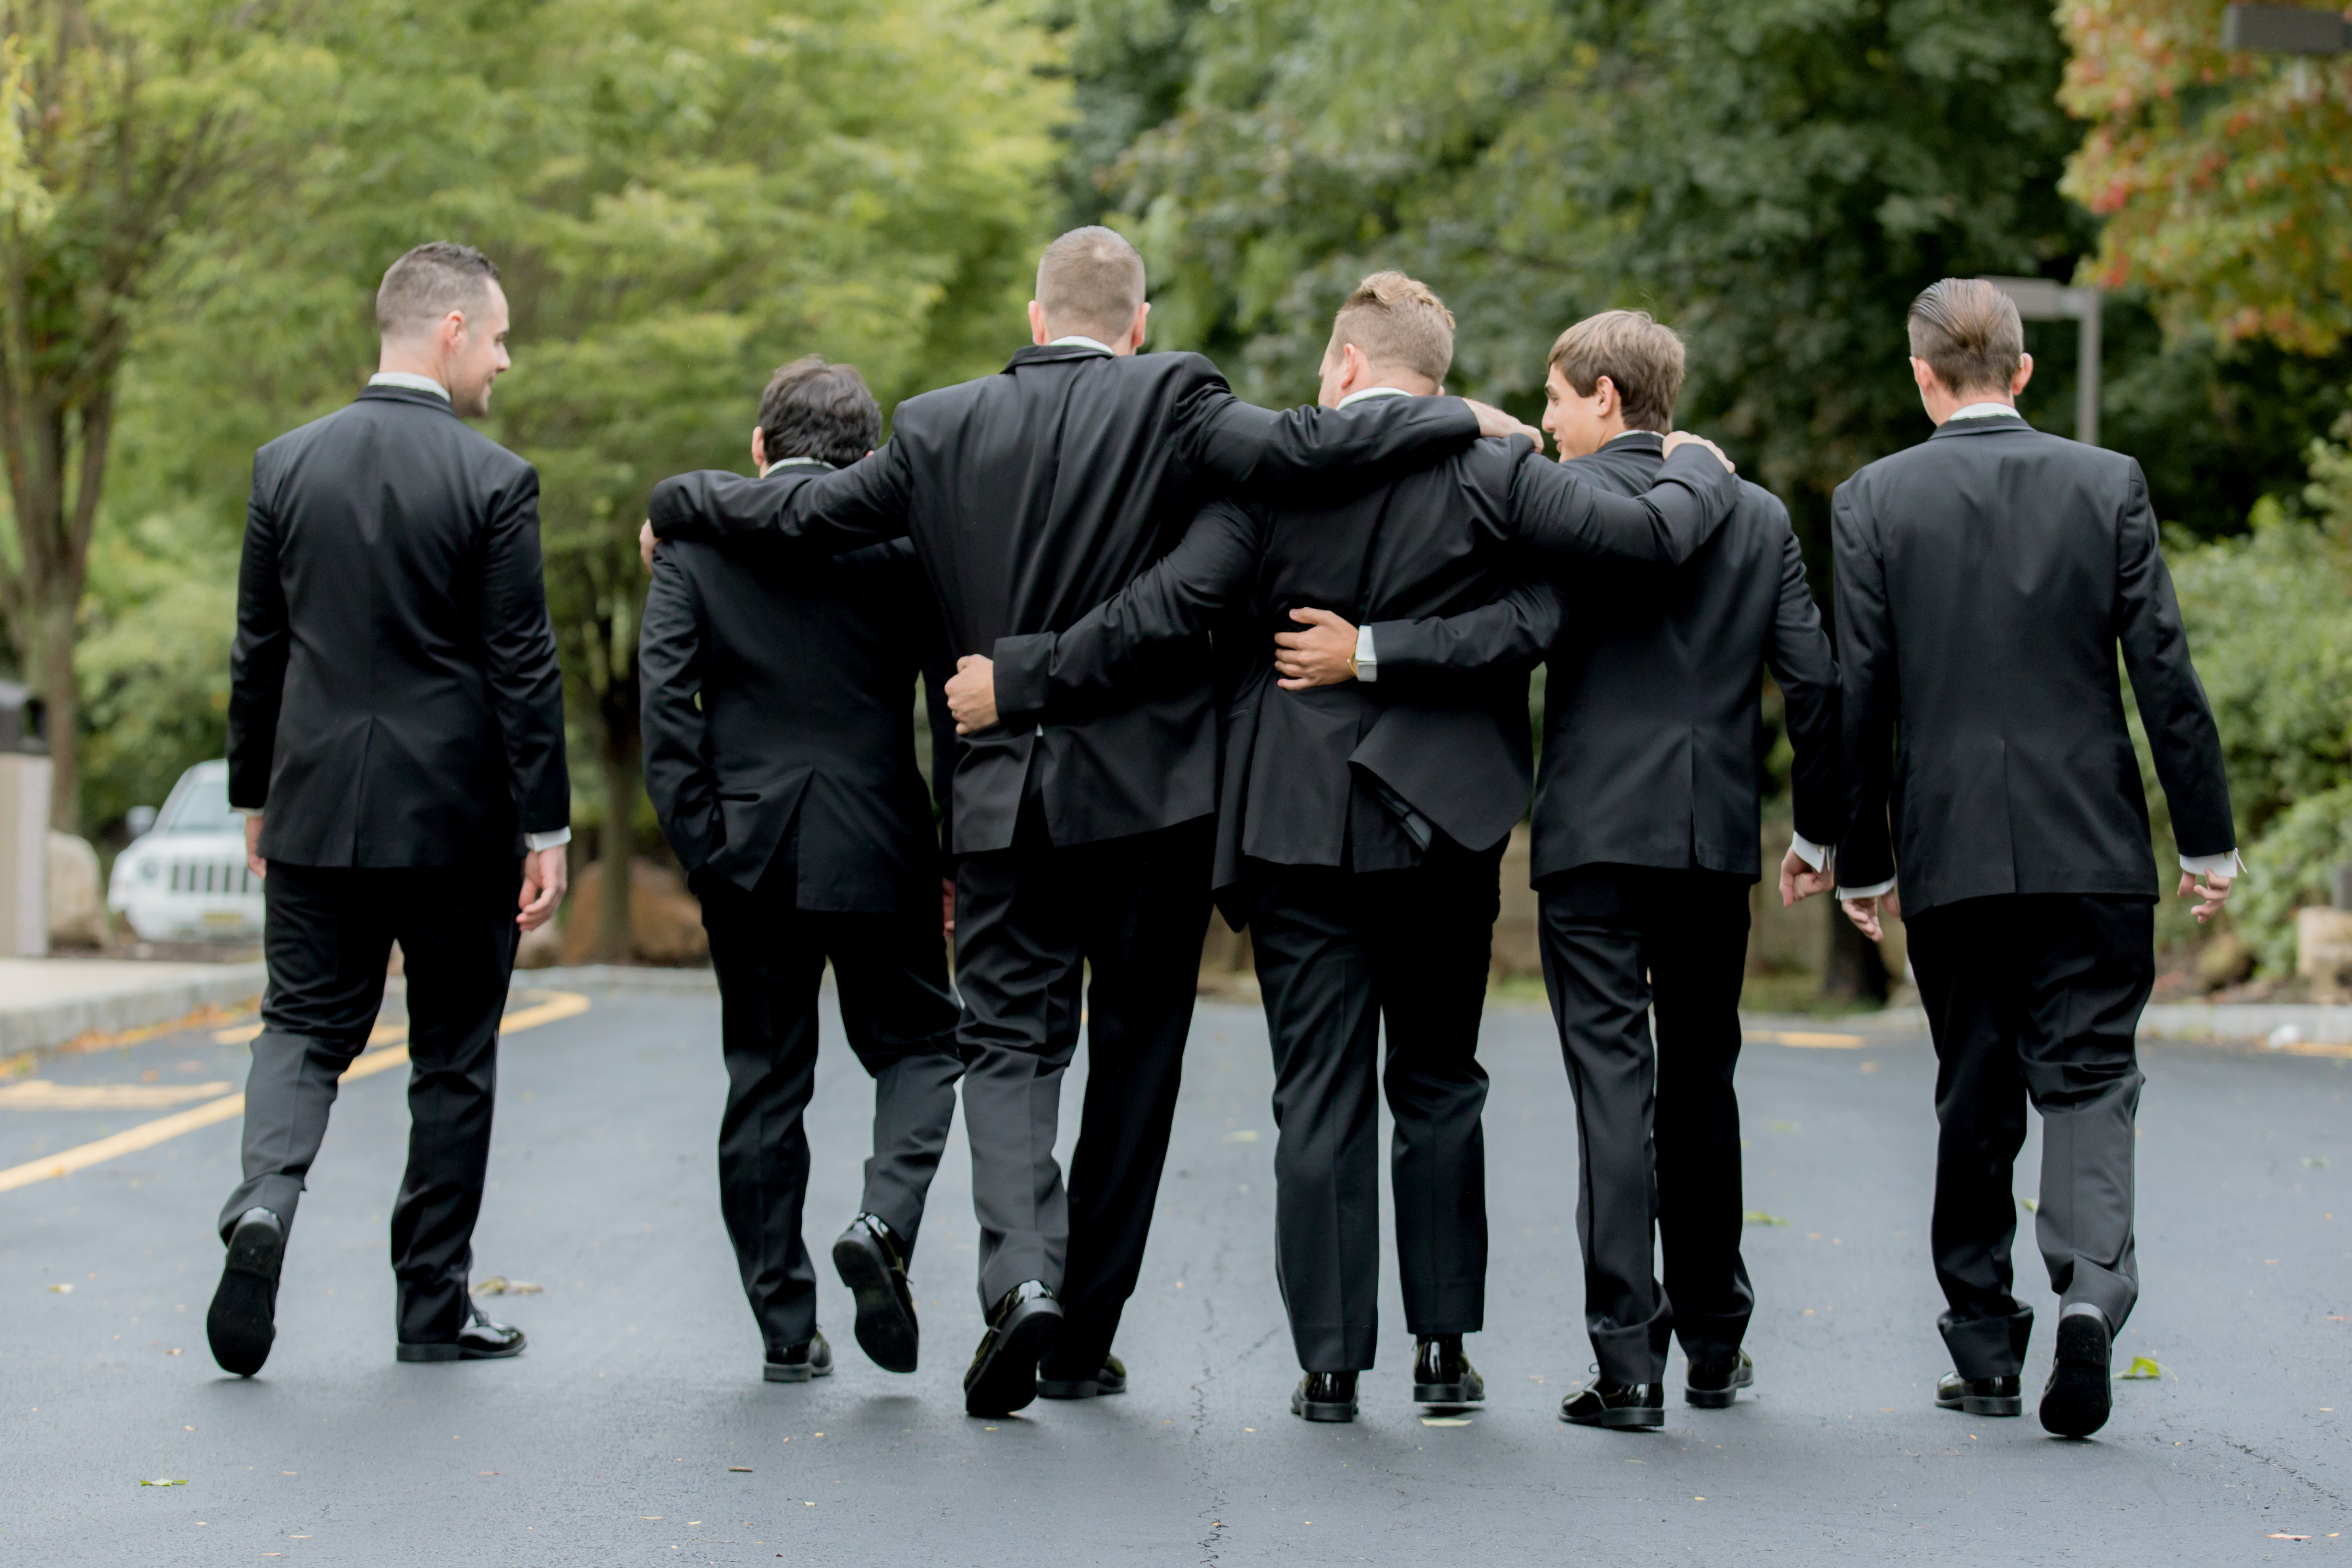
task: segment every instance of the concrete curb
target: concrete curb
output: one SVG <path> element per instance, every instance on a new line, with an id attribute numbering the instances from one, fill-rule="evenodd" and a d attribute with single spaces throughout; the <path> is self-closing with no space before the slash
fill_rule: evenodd
<path id="1" fill-rule="evenodd" d="M 512 989 L 583 986 L 671 992 L 714 993 L 717 986 L 715 971 L 705 967 L 698 969 L 601 964 L 514 971 L 511 984 Z"/>
<path id="2" fill-rule="evenodd" d="M 2294 1044 L 2352 1044 L 2352 1006 L 2312 1004 L 2152 1005 L 2144 1010 L 2139 1034 L 2144 1037 L 2183 1040 L 2252 1040 L 2281 1047 Z"/>
<path id="3" fill-rule="evenodd" d="M 42 1005 L 0 1009 L 0 1054 L 55 1048 L 89 1031 L 112 1033 L 170 1022 L 208 1006 L 223 1006 L 257 1000 L 265 986 L 266 967 L 257 963 L 221 965 L 217 973 L 198 978 L 181 978 L 106 994 L 72 999 Z"/>

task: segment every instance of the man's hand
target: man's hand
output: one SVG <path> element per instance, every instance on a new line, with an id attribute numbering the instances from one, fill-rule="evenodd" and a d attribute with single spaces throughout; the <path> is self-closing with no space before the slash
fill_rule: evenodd
<path id="1" fill-rule="evenodd" d="M 1860 899 L 1847 899 L 1841 901 L 1845 914 L 1863 933 L 1874 942 L 1883 940 L 1882 911 L 1885 918 L 1900 920 L 1901 912 L 1897 892 Z"/>
<path id="2" fill-rule="evenodd" d="M 255 877 L 267 879 L 267 862 L 259 853 L 257 847 L 262 827 L 263 816 L 258 813 L 247 815 L 245 821 L 245 834 L 247 865 Z M 2184 878 L 2184 892 L 2187 881 Z"/>
<path id="3" fill-rule="evenodd" d="M 2182 874 L 2178 889 L 2179 896 L 2187 897 L 2193 892 L 2201 900 L 2193 910 L 2194 917 L 2201 926 L 2221 911 L 2235 880 L 2234 877 L 2207 871 L 2200 879 L 2187 873 Z"/>
<path id="4" fill-rule="evenodd" d="M 1545 449 L 1545 437 L 1542 431 L 1521 421 L 1496 407 L 1474 399 L 1464 398 L 1465 402 L 1478 418 L 1480 436 L 1485 437 L 1506 437 L 1520 436 L 1530 437 L 1538 452 Z"/>
<path id="5" fill-rule="evenodd" d="M 523 931 L 534 931 L 550 921 L 565 895 L 568 884 L 567 847 L 560 846 L 526 854 L 523 878 L 518 899 L 519 910 L 517 923 Z"/>
<path id="6" fill-rule="evenodd" d="M 1292 620 L 1306 624 L 1310 629 L 1276 634 L 1275 665 L 1282 689 L 1296 690 L 1344 682 L 1357 678 L 1352 665 L 1358 640 L 1358 628 L 1332 612 L 1312 608 L 1294 608 L 1289 612 Z"/>
<path id="7" fill-rule="evenodd" d="M 1670 458 L 1679 447 L 1689 445 L 1696 445 L 1705 448 L 1719 461 L 1727 471 L 1737 472 L 1736 464 L 1711 441 L 1686 431 L 1675 431 L 1666 435 L 1664 443 L 1664 454 Z"/>
<path id="8" fill-rule="evenodd" d="M 945 689 L 952 717 L 957 721 L 957 734 L 969 734 L 992 726 L 998 721 L 992 660 L 985 656 L 969 655 L 958 658 L 957 674 L 946 683 Z"/>
<path id="9" fill-rule="evenodd" d="M 944 938 L 951 942 L 955 932 L 955 883 L 953 878 L 942 876 L 940 884 L 942 901 L 942 930 Z"/>
<path id="10" fill-rule="evenodd" d="M 1823 868 L 1816 872 L 1792 847 L 1785 856 L 1780 870 L 1779 885 L 1784 909 L 1808 898 L 1830 890 L 1834 884 L 1833 863 L 1825 859 Z"/>
<path id="11" fill-rule="evenodd" d="M 654 553 L 657 540 L 648 519 L 642 523 L 639 536 L 640 556 L 645 569 L 649 574 L 652 569 Z"/>

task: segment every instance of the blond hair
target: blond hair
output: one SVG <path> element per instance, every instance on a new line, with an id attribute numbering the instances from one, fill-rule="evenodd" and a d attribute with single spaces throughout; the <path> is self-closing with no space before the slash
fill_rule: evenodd
<path id="1" fill-rule="evenodd" d="M 1145 269 L 1141 257 L 1126 238 L 1108 227 L 1090 226 L 1066 232 L 1048 246 L 1038 265 L 1035 297 L 1047 322 L 1061 333 L 1090 335 L 1110 343 L 1125 334 L 1145 296 Z"/>
<path id="2" fill-rule="evenodd" d="M 1347 344 L 1353 343 L 1370 365 L 1412 373 L 1442 384 L 1452 362 L 1454 317 L 1428 286 L 1398 271 L 1379 271 L 1361 280 L 1336 314 L 1325 362 L 1329 364 Z"/>

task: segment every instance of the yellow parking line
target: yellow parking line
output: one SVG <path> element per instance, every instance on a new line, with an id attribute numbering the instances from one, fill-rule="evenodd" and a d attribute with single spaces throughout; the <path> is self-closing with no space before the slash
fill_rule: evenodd
<path id="1" fill-rule="evenodd" d="M 1745 1040 L 1749 1043 L 1772 1044 L 1794 1047 L 1851 1049 L 1863 1047 L 1868 1041 L 1862 1035 L 1789 1031 L 1748 1030 L 1743 1032 Z"/>
<path id="2" fill-rule="evenodd" d="M 183 1134 L 240 1116 L 246 1097 L 235 1094 L 131 1128 L 122 1132 L 0 1172 L 0 1194 L 44 1180 L 65 1176 L 129 1153 L 146 1150 Z M 500 1024 L 500 1035 L 510 1035 L 585 1013 L 593 1004 L 583 994 L 561 992 L 533 992 L 546 1000 L 506 1015 Z M 372 1034 L 370 1047 L 343 1071 L 342 1081 L 348 1082 L 386 1071 L 409 1060 L 404 1026 L 381 1026 Z"/>

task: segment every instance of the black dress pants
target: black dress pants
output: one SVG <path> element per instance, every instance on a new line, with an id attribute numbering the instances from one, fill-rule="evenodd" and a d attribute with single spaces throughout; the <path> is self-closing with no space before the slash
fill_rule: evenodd
<path id="1" fill-rule="evenodd" d="M 381 1005 L 391 946 L 396 939 L 404 952 L 409 1027 L 411 1135 L 405 1175 L 391 1216 L 391 1253 L 396 1279 L 396 1338 L 403 1343 L 451 1342 L 467 1321 L 470 1235 L 478 1219 L 491 1132 L 498 1033 L 516 952 L 520 861 L 490 868 L 320 868 L 272 861 L 266 883 L 265 945 L 268 979 L 246 1094 L 242 1181 L 220 1213 L 222 1234 L 250 1206 L 269 1208 L 290 1228 L 308 1172 L 318 1154 L 343 1070 L 363 1050 Z"/>
<path id="2" fill-rule="evenodd" d="M 2090 1302 L 2119 1331 L 2136 1302 L 2138 1287 L 2134 1235 L 2136 1110 L 2144 1079 L 2136 1065 L 2135 1032 L 2154 982 L 2152 900 L 2097 895 L 2004 895 L 1970 900 L 1918 912 L 1906 920 L 1908 948 L 1938 1057 L 1937 1107 L 1939 1132 L 1930 1246 L 1948 1307 L 1938 1324 L 1958 1371 L 1969 1379 L 2017 1374 L 2031 1332 L 2032 1311 L 2012 1296 L 2013 1164 L 2024 1140 L 2028 1100 L 2044 1119 L 2036 1238 L 2062 1306 Z"/>
<path id="3" fill-rule="evenodd" d="M 1738 1016 L 1749 921 L 1749 879 L 1719 872 L 1594 865 L 1546 879 L 1540 899 L 1543 966 L 1577 1108 L 1579 1166 L 1578 1233 L 1584 1258 L 1587 1327 L 1602 1376 L 1622 1384 L 1661 1381 L 1670 1340 L 1678 1335 L 1693 1362 L 1721 1362 L 1738 1352 L 1753 1310 L 1753 1294 L 1739 1250 L 1743 1215 L 1738 1110 L 1733 1080 L 1742 1037 Z M 1664 1237 L 1665 1283 L 1655 1279 L 1655 1240 Z"/>
<path id="4" fill-rule="evenodd" d="M 788 851 L 751 893 L 707 872 L 694 877 L 720 991 L 722 1043 L 730 1083 L 717 1145 L 721 1209 L 750 1306 L 770 1352 L 808 1342 L 815 1330 L 815 1272 L 802 1230 L 811 1155 L 803 1119 L 812 1094 L 819 1037 L 818 1005 L 824 966 L 831 959 L 847 1041 L 876 1084 L 872 1152 L 866 1163 L 861 1209 L 881 1217 L 911 1251 L 952 1120 L 961 1064 L 955 1046 L 956 1005 L 947 983 L 944 941 L 936 916 L 810 911 L 795 908 L 796 869 Z"/>
<path id="5" fill-rule="evenodd" d="M 1057 847 L 1050 843 L 1034 790 L 1024 804 L 1011 848 L 961 857 L 957 879 L 957 985 L 964 1006 L 958 1037 L 967 1063 L 963 1099 L 981 1241 L 979 1293 L 984 1311 L 1018 1283 L 1035 1279 L 1056 1289 L 1066 1314 L 1061 1338 L 1044 1363 L 1046 1377 L 1088 1378 L 1100 1369 L 1139 1274 L 1170 1136 L 1209 914 L 1212 818 L 1097 844 Z M 1066 1191 L 1054 1153 L 1062 1078 L 1075 1051 L 1083 1018 L 1088 1045 L 1087 1086 Z"/>
<path id="6" fill-rule="evenodd" d="M 1249 924 L 1274 1057 L 1278 1279 L 1300 1363 L 1308 1372 L 1362 1370 L 1374 1364 L 1380 1265 L 1377 1074 L 1395 1122 L 1390 1159 L 1401 1281 L 1409 1331 L 1418 1336 L 1471 1333 L 1482 1329 L 1487 1247 L 1482 1118 L 1488 1080 L 1475 1056 L 1498 903 L 1500 847 L 1471 854 L 1439 839 L 1420 868 L 1360 874 L 1329 868 L 1259 865 Z M 1386 1022 L 1385 1074 L 1378 1049 Z"/>

